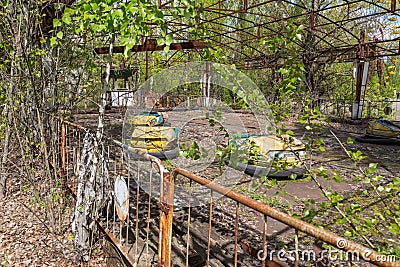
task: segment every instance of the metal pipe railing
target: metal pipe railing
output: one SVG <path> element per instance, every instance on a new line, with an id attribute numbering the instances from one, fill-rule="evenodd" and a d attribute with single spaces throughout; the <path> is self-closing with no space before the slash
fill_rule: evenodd
<path id="1" fill-rule="evenodd" d="M 349 251 L 357 253 L 365 260 L 379 266 L 400 266 L 399 262 L 382 261 L 385 256 L 375 251 L 333 233 L 291 216 L 285 213 L 247 197 L 186 170 L 178 168 L 168 171 L 161 160 L 138 149 L 133 148 L 117 140 L 107 139 L 105 155 L 110 164 L 114 163 L 114 170 L 112 171 L 115 176 L 122 172 L 128 172 L 128 180 L 132 177 L 137 184 L 135 213 L 131 212 L 132 205 L 129 212 L 130 216 L 135 215 L 132 219 L 118 222 L 115 212 L 115 205 L 108 203 L 106 211 L 106 223 L 101 222 L 101 218 L 94 218 L 98 224 L 102 228 L 129 263 L 135 265 L 144 259 L 139 257 L 138 241 L 141 230 L 146 229 L 145 237 L 146 267 L 149 263 L 150 223 L 152 219 L 151 208 L 151 200 L 153 188 L 145 198 L 141 198 L 139 187 L 139 182 L 142 175 L 139 164 L 135 170 L 127 166 L 123 159 L 117 164 L 117 157 L 111 158 L 110 151 L 114 149 L 116 154 L 128 151 L 140 157 L 150 164 L 150 176 L 153 176 L 152 166 L 155 166 L 160 179 L 160 187 L 158 208 L 159 214 L 158 242 L 157 252 L 159 265 L 167 267 L 173 262 L 172 253 L 172 246 L 174 203 L 174 182 L 179 174 L 189 180 L 190 186 L 188 215 L 185 260 L 187 266 L 189 262 L 190 234 L 192 214 L 191 216 L 191 207 L 192 183 L 196 183 L 211 190 L 208 226 L 208 239 L 205 245 L 207 262 L 209 264 L 213 243 L 211 239 L 213 202 L 212 192 L 216 192 L 234 201 L 235 207 L 233 218 L 234 226 L 234 255 L 232 256 L 234 265 L 238 262 L 239 232 L 238 234 L 240 210 L 241 206 L 245 206 L 264 215 L 262 239 L 262 248 L 265 252 L 267 245 L 267 218 L 271 217 L 299 231 L 316 238 L 344 251 Z M 82 142 L 80 131 L 89 131 L 82 126 L 60 119 L 61 123 L 60 133 L 61 137 L 60 146 L 60 163 L 63 175 L 71 182 L 69 178 L 73 178 L 75 172 L 68 172 L 70 168 L 76 169 L 74 159 L 79 160 Z M 129 245 L 129 232 L 133 232 L 136 237 L 135 244 Z M 145 205 L 147 210 L 141 219 L 139 212 L 141 203 Z M 135 255 L 131 257 L 132 245 L 136 245 Z M 143 218 L 147 222 L 143 225 L 138 224 Z M 295 246 L 298 252 L 298 236 Z M 266 267 L 266 260 L 262 260 L 262 265 Z M 150 179 L 150 188 L 152 182 L 156 179 Z M 338 246 L 338 244 L 346 244 L 346 246 Z M 130 201 L 135 199 L 130 195 Z M 71 186 L 73 191 L 74 184 L 72 182 Z M 120 164 L 119 171 L 116 165 Z M 126 227 L 123 235 L 123 226 Z M 69 126 L 73 130 L 68 130 Z"/>
<path id="2" fill-rule="evenodd" d="M 183 169 L 176 168 L 172 171 L 172 175 L 174 178 L 179 174 L 180 174 L 196 182 L 237 202 L 261 213 L 277 220 L 293 228 L 325 242 L 335 247 L 345 251 L 350 251 L 358 253 L 363 256 L 363 259 L 367 261 L 375 264 L 378 266 L 400 266 L 400 262 L 393 262 L 381 261 L 386 257 L 373 250 L 337 235 L 332 232 L 318 227 L 289 215 L 238 193 L 204 178 Z M 340 247 L 337 244 L 346 244 L 346 246 Z"/>

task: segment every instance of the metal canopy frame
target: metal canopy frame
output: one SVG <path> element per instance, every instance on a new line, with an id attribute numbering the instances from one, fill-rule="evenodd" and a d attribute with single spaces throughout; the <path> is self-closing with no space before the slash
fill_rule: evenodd
<path id="1" fill-rule="evenodd" d="M 378 60 L 378 77 L 382 76 L 380 70 L 384 58 L 400 55 L 400 12 L 396 0 L 338 0 L 334 1 L 326 0 L 222 0 L 211 0 L 203 1 L 202 12 L 198 12 L 198 21 L 193 26 L 184 22 L 183 15 L 177 17 L 172 14 L 174 0 L 157 0 L 158 7 L 162 10 L 166 18 L 167 33 L 173 33 L 175 43 L 171 43 L 170 50 L 176 50 L 163 61 L 164 66 L 172 65 L 174 62 L 187 61 L 190 57 L 185 58 L 189 51 L 199 52 L 206 47 L 211 49 L 222 48 L 228 63 L 233 64 L 242 69 L 253 69 L 276 68 L 284 64 L 286 58 L 279 53 L 269 52 L 266 45 L 261 45 L 261 39 L 267 42 L 284 33 L 284 26 L 289 20 L 296 26 L 304 25 L 305 29 L 303 40 L 295 40 L 295 47 L 289 48 L 297 51 L 306 65 L 351 62 L 357 63 L 357 73 L 363 72 L 363 62 Z M 148 76 L 148 52 L 164 50 L 164 46 L 157 45 L 156 41 L 158 30 L 156 25 L 149 24 L 153 34 L 142 39 L 142 44 L 134 46 L 133 52 L 146 52 L 146 79 Z M 191 36 L 188 31 L 201 24 L 205 25 L 207 29 L 204 36 L 199 37 Z M 357 81 L 355 102 L 359 104 L 362 91 L 361 83 Z M 99 54 L 107 54 L 108 48 L 100 48 L 95 51 Z M 115 47 L 113 52 L 122 53 L 125 47 Z M 371 69 L 376 65 L 372 62 Z"/>
<path id="2" fill-rule="evenodd" d="M 303 24 L 306 28 L 305 35 L 311 35 L 316 40 L 312 49 L 312 60 L 328 62 L 347 62 L 359 59 L 372 60 L 378 57 L 396 56 L 400 54 L 400 34 L 392 34 L 394 28 L 387 28 L 387 25 L 396 25 L 392 20 L 400 21 L 399 9 L 396 0 L 375 0 L 335 1 L 315 0 L 311 1 L 281 0 L 258 1 L 254 0 L 210 0 L 204 6 L 204 10 L 200 17 L 200 22 L 205 23 L 208 29 L 208 35 L 200 39 L 212 47 L 221 47 L 225 50 L 229 49 L 232 53 L 228 56 L 229 62 L 246 69 L 254 69 L 270 67 L 274 67 L 275 55 L 267 55 L 258 44 L 261 38 L 268 40 L 280 34 L 284 23 L 291 19 L 297 25 Z M 183 24 L 178 20 L 170 20 L 168 23 L 169 31 L 183 37 L 191 26 Z M 172 8 L 170 0 L 158 0 L 159 7 L 167 13 Z M 305 50 L 307 40 L 298 41 L 299 51 Z M 268 10 L 276 9 L 272 16 Z M 358 28 L 358 32 L 353 31 Z"/>
<path id="3" fill-rule="evenodd" d="M 353 1 L 343 0 L 332 1 L 324 0 L 314 0 L 310 1 L 300 0 L 214 0 L 204 1 L 199 23 L 204 23 L 208 28 L 207 35 L 195 40 L 189 36 L 188 30 L 199 25 L 188 25 L 179 18 L 172 18 L 171 12 L 173 0 L 157 0 L 158 7 L 162 9 L 167 18 L 168 33 L 174 33 L 175 43 L 171 45 L 171 50 L 200 50 L 207 46 L 211 48 L 219 47 L 232 53 L 227 55 L 229 62 L 245 69 L 255 69 L 275 67 L 277 63 L 276 55 L 268 55 L 259 44 L 261 39 L 269 40 L 282 33 L 283 26 L 289 19 L 297 25 L 305 25 L 305 35 L 315 40 L 311 45 L 307 38 L 297 42 L 300 51 L 307 51 L 308 60 L 323 62 L 349 62 L 357 60 L 373 60 L 379 57 L 395 56 L 400 54 L 400 24 L 398 33 L 394 34 L 395 30 L 386 26 L 395 24 L 392 20 L 400 21 L 400 15 L 395 0 L 357 0 Z M 164 48 L 148 41 L 160 37 L 155 34 L 151 37 L 143 38 L 143 43 L 134 47 L 134 52 L 151 51 L 158 51 Z M 167 59 L 166 65 L 172 63 L 181 53 L 175 53 Z M 108 49 L 100 48 L 95 51 L 100 54 L 107 53 Z M 118 47 L 113 51 L 119 53 L 123 51 L 123 47 Z M 156 25 L 148 25 L 154 28 L 153 32 L 157 33 Z"/>

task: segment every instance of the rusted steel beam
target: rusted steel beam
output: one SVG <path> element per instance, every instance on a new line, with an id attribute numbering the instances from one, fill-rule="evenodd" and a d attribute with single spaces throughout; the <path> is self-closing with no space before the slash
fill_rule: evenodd
<path id="1" fill-rule="evenodd" d="M 356 17 L 351 17 L 346 19 L 342 19 L 337 21 L 328 21 L 330 22 L 322 23 L 315 26 L 318 27 L 322 27 L 332 25 L 332 24 L 337 25 L 344 25 L 346 21 L 347 22 L 353 22 L 353 21 L 366 19 L 371 17 L 375 17 L 387 14 L 387 12 L 376 12 L 378 13 L 374 13 L 360 16 Z M 342 27 L 343 29 L 343 26 Z"/>
<path id="2" fill-rule="evenodd" d="M 159 235 L 158 256 L 159 254 L 158 264 L 159 266 L 168 267 L 172 266 L 172 234 L 173 214 L 174 192 L 174 187 L 172 178 L 167 171 L 162 174 L 162 181 L 160 189 L 160 201 L 159 205 L 160 209 L 160 222 Z"/>
<path id="3" fill-rule="evenodd" d="M 322 50 L 317 50 L 316 53 L 320 56 L 316 59 L 318 63 L 319 62 L 333 62 L 337 61 L 346 62 L 352 62 L 357 59 L 359 59 L 360 54 L 356 53 L 359 51 L 359 45 L 350 45 L 346 47 L 331 48 Z M 242 69 L 256 69 L 269 68 L 278 66 L 283 63 L 285 59 L 282 58 L 278 59 L 275 56 L 261 55 L 244 61 L 241 63 Z M 400 55 L 400 41 L 399 43 L 398 50 L 388 49 L 382 46 L 376 46 L 380 44 L 388 43 L 391 41 L 376 41 L 372 42 L 365 42 L 364 45 L 372 47 L 375 46 L 380 49 L 379 55 L 371 53 L 364 53 L 363 59 L 368 60 L 375 60 L 376 58 L 380 58 Z"/>
<path id="4" fill-rule="evenodd" d="M 118 248 L 125 259 L 131 266 L 137 266 L 137 262 L 135 260 L 130 254 L 128 250 L 123 244 L 119 242 L 115 235 L 100 221 L 96 219 L 97 220 L 95 220 L 100 229 L 104 232 L 116 247 Z"/>
<path id="5" fill-rule="evenodd" d="M 361 100 L 362 85 L 362 81 L 364 68 L 364 63 L 363 61 L 365 57 L 365 33 L 361 31 L 360 37 L 360 41 L 358 49 L 358 55 L 359 59 L 357 63 L 357 71 L 356 84 L 356 88 L 355 103 L 360 104 Z M 356 117 L 358 117 L 358 111 L 357 109 L 357 113 Z"/>
<path id="6" fill-rule="evenodd" d="M 190 41 L 186 42 L 172 43 L 170 45 L 170 50 L 179 50 L 198 49 L 202 49 L 206 48 L 206 44 L 202 41 Z M 156 51 L 162 51 L 167 46 L 165 45 L 157 45 L 157 41 L 155 40 L 149 40 L 144 43 L 145 44 L 140 45 L 136 45 L 130 50 L 133 52 Z M 95 48 L 95 53 L 100 54 L 108 54 L 108 47 L 103 47 L 99 48 Z M 125 46 L 114 46 L 113 49 L 113 53 L 122 53 L 124 52 Z"/>
<path id="7" fill-rule="evenodd" d="M 313 9 L 310 14 L 310 20 L 309 27 L 310 29 L 314 29 L 315 27 L 315 14 Z"/>
<path id="8" fill-rule="evenodd" d="M 345 251 L 349 251 L 353 253 L 357 253 L 365 260 L 378 266 L 387 267 L 391 267 L 400 266 L 400 262 L 398 261 L 394 262 L 382 261 L 386 257 L 371 249 L 344 238 L 329 231 L 293 217 L 283 212 L 277 210 L 267 205 L 258 202 L 209 180 L 194 174 L 184 169 L 176 168 L 171 173 L 175 179 L 178 173 L 204 186 L 244 205 L 263 214 L 273 218 L 289 226 L 309 235 L 319 239 L 324 242 Z"/>
<path id="9" fill-rule="evenodd" d="M 50 114 L 46 112 L 46 114 L 54 118 L 59 120 L 62 123 L 66 125 L 69 125 L 75 128 L 82 130 L 87 130 L 86 128 L 80 125 L 67 121 L 62 118 L 58 116 L 56 116 L 52 114 Z"/>

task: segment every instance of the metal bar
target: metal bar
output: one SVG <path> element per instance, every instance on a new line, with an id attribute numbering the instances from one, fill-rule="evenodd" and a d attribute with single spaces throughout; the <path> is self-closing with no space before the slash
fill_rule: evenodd
<path id="1" fill-rule="evenodd" d="M 189 183 L 189 192 L 188 207 L 188 211 L 187 228 L 186 247 L 186 266 L 188 267 L 189 265 L 190 239 L 190 232 L 191 214 L 191 206 L 192 188 L 192 180 L 190 180 Z"/>
<path id="2" fill-rule="evenodd" d="M 329 231 L 293 217 L 283 212 L 277 210 L 267 205 L 265 205 L 247 197 L 215 183 L 209 180 L 194 174 L 184 169 L 177 168 L 172 171 L 173 176 L 180 174 L 196 182 L 233 200 L 237 201 L 246 206 L 262 213 L 298 230 L 327 243 L 342 250 L 359 253 L 367 261 L 373 263 L 378 266 L 389 267 L 399 266 L 399 262 L 385 262 L 380 260 L 385 258 L 383 255 L 373 250 L 349 240 L 346 239 Z M 342 244 L 346 242 L 346 246 L 342 247 L 338 247 L 338 244 Z"/>
<path id="3" fill-rule="evenodd" d="M 210 257 L 211 239 L 212 222 L 212 218 L 213 202 L 213 190 L 210 190 L 210 194 L 209 211 L 209 216 L 208 233 L 208 238 L 207 251 L 207 255 L 206 266 L 208 267 L 209 265 Z"/>
<path id="4" fill-rule="evenodd" d="M 238 256 L 238 235 L 239 211 L 239 202 L 236 201 L 235 210 L 235 230 L 234 247 L 234 265 L 235 267 L 237 266 Z"/>
<path id="5" fill-rule="evenodd" d="M 299 232 L 296 228 L 295 233 L 295 256 L 294 267 L 298 267 L 299 265 L 299 237 L 298 239 L 299 235 Z"/>
<path id="6" fill-rule="evenodd" d="M 149 79 L 148 78 L 148 68 L 149 64 L 148 51 L 146 51 L 145 56 L 145 80 Z"/>
<path id="7" fill-rule="evenodd" d="M 97 225 L 99 226 L 102 231 L 106 234 L 113 243 L 120 251 L 123 256 L 128 262 L 131 266 L 135 266 L 135 259 L 129 254 L 128 250 L 124 247 L 122 243 L 119 242 L 114 234 L 106 227 L 104 225 L 101 221 L 97 220 L 96 221 Z"/>
<path id="8" fill-rule="evenodd" d="M 267 218 L 269 218 L 265 215 L 264 214 L 263 231 L 263 241 L 262 249 L 263 247 L 262 263 L 262 267 L 266 267 L 267 249 L 267 225 Z"/>
<path id="9" fill-rule="evenodd" d="M 169 4 L 173 2 L 173 0 L 170 0 L 164 3 L 161 3 L 161 1 L 158 1 L 159 5 L 159 8 L 163 8 L 163 7 L 168 5 Z"/>
<path id="10" fill-rule="evenodd" d="M 127 178 L 128 198 L 128 214 L 126 220 L 126 248 L 129 252 L 129 224 L 130 220 L 129 211 L 130 193 L 130 174 L 128 171 Z M 121 172 L 120 170 L 121 174 L 123 169 L 124 163 L 124 161 L 123 152 L 121 148 Z"/>
<path id="11" fill-rule="evenodd" d="M 316 27 L 321 27 L 328 26 L 333 24 L 335 25 L 342 24 L 345 22 L 352 22 L 358 20 L 364 19 L 377 16 L 384 15 L 387 13 L 385 12 L 380 12 L 378 13 L 369 14 L 365 15 L 356 17 L 351 17 L 351 18 L 334 21 L 330 21 L 329 23 L 325 23 L 316 25 Z"/>
<path id="12" fill-rule="evenodd" d="M 151 168 L 150 171 L 149 183 L 148 202 L 148 211 L 147 216 L 146 235 L 146 256 L 145 265 L 146 267 L 148 266 L 149 248 L 149 237 L 150 229 L 151 211 L 151 207 L 152 189 L 152 180 L 153 168 Z M 138 218 L 137 219 L 138 221 Z"/>
<path id="13" fill-rule="evenodd" d="M 123 238 L 123 222 L 120 218 L 120 222 L 119 235 L 119 239 L 121 243 L 122 246 L 123 244 L 123 240 L 122 242 Z"/>
<path id="14" fill-rule="evenodd" d="M 170 50 L 179 50 L 198 49 L 202 49 L 206 48 L 206 44 L 202 41 L 188 41 L 190 42 L 171 43 L 170 46 Z M 163 51 L 166 46 L 167 45 L 157 45 L 157 41 L 155 40 L 148 40 L 142 45 L 136 45 L 130 50 L 133 52 L 156 51 Z M 108 48 L 106 47 L 103 47 L 99 48 L 95 48 L 94 50 L 96 54 L 107 54 L 108 52 Z M 124 52 L 125 46 L 114 46 L 113 49 L 113 53 L 122 53 Z"/>
<path id="15" fill-rule="evenodd" d="M 136 215 L 135 228 L 135 251 L 136 260 L 137 262 L 139 257 L 138 248 L 139 230 L 139 206 L 140 198 L 139 200 L 140 192 L 140 169 L 139 169 L 140 167 L 138 163 L 137 170 L 137 177 L 136 182 L 137 186 L 136 195 L 136 212 L 135 217 Z"/>
<path id="16" fill-rule="evenodd" d="M 114 232 L 115 231 L 116 223 L 116 203 L 117 202 L 113 201 L 114 205 L 113 203 L 113 220 L 111 230 L 112 231 Z"/>
<path id="17" fill-rule="evenodd" d="M 160 173 L 162 177 L 162 183 L 163 185 L 160 194 L 160 226 L 159 233 L 160 237 L 159 242 L 159 253 L 160 257 L 158 260 L 160 266 L 166 267 L 170 267 L 172 263 L 172 231 L 173 215 L 174 193 L 174 189 L 173 178 L 168 172 Z"/>

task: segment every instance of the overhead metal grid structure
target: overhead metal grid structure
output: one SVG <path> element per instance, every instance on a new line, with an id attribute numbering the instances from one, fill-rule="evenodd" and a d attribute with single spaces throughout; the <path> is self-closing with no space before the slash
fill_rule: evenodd
<path id="1" fill-rule="evenodd" d="M 318 0 L 308 1 L 272 0 L 268 1 L 246 0 L 217 0 L 203 1 L 196 11 L 198 15 L 198 21 L 189 25 L 185 20 L 185 14 L 174 13 L 177 8 L 172 0 L 157 0 L 158 7 L 162 9 L 166 19 L 167 33 L 173 35 L 173 42 L 170 46 L 171 53 L 162 62 L 164 67 L 174 65 L 175 62 L 185 62 L 192 59 L 193 51 L 203 57 L 203 49 L 207 47 L 211 49 L 220 49 L 225 59 L 225 63 L 234 64 L 239 68 L 249 70 L 269 68 L 278 68 L 285 63 L 287 56 L 276 49 L 269 49 L 268 45 L 274 42 L 275 37 L 287 34 L 285 26 L 289 23 L 293 23 L 294 27 L 303 27 L 302 38 L 294 41 L 295 45 L 291 47 L 302 59 L 306 67 L 309 76 L 315 72 L 320 64 L 354 62 L 356 67 L 355 98 L 352 107 L 358 111 L 352 115 L 352 119 L 359 119 L 362 113 L 362 97 L 365 87 L 366 75 L 370 75 L 377 66 L 378 75 L 382 80 L 382 61 L 388 57 L 400 55 L 400 24 L 399 3 L 395 0 L 378 0 L 330 1 Z M 151 36 L 141 38 L 143 43 L 133 46 L 132 52 L 145 52 L 146 69 L 145 74 L 146 80 L 149 76 L 149 52 L 163 50 L 165 45 L 158 45 L 155 39 L 162 37 L 156 25 L 148 25 L 153 28 Z M 97 54 L 107 54 L 108 48 L 104 47 L 96 49 Z M 116 53 L 122 53 L 125 47 L 117 46 L 112 50 Z M 200 34 L 195 28 L 201 25 L 206 29 Z"/>
<path id="2" fill-rule="evenodd" d="M 233 52 L 228 57 L 228 61 L 246 69 L 256 69 L 276 66 L 280 61 L 276 55 L 269 55 L 260 45 L 260 39 L 270 40 L 284 31 L 284 26 L 290 19 L 296 25 L 304 25 L 305 29 L 302 40 L 297 42 L 299 49 L 308 61 L 316 60 L 325 62 L 352 61 L 359 59 L 373 59 L 380 57 L 399 55 L 400 29 L 395 22 L 400 21 L 399 10 L 399 4 L 394 0 L 382 0 L 332 1 L 292 1 L 288 0 L 268 1 L 244 0 L 240 1 L 230 0 L 215 0 L 204 3 L 204 9 L 200 16 L 200 22 L 205 24 L 207 28 L 207 36 L 200 38 L 212 48 L 219 47 Z M 199 25 L 187 25 L 172 16 L 168 23 L 169 32 L 174 34 L 176 41 L 191 41 L 188 30 Z M 171 0 L 159 0 L 158 4 L 168 15 L 168 9 L 172 9 Z M 179 60 L 179 53 L 174 53 L 170 60 Z"/>
<path id="3" fill-rule="evenodd" d="M 173 0 L 157 0 L 158 7 L 162 9 L 166 19 L 167 33 L 173 34 L 174 41 L 170 46 L 171 51 L 163 65 L 172 65 L 176 62 L 187 61 L 187 50 L 201 52 L 206 47 L 213 49 L 220 48 L 224 50 L 224 54 L 227 63 L 233 64 L 242 69 L 257 69 L 278 67 L 284 63 L 286 57 L 278 53 L 269 52 L 267 47 L 270 41 L 276 37 L 285 33 L 285 26 L 289 21 L 296 26 L 303 25 L 302 39 L 296 41 L 298 55 L 302 56 L 305 64 L 317 63 L 350 62 L 370 61 L 400 54 L 400 4 L 395 0 L 378 0 L 328 1 L 320 0 L 308 1 L 272 0 L 268 1 L 250 0 L 218 0 L 202 1 L 202 10 L 196 10 L 199 16 L 198 22 L 190 25 L 185 22 L 183 14 L 174 15 L 172 10 L 177 10 Z M 160 32 L 156 25 L 148 25 L 153 28 L 151 37 L 142 38 L 142 43 L 133 47 L 132 52 L 146 52 L 146 75 L 148 72 L 148 51 L 161 51 L 166 45 L 157 45 L 156 38 L 161 37 Z M 207 29 L 200 36 L 193 34 L 195 27 L 202 25 Z M 109 53 L 107 47 L 96 49 L 96 53 L 101 54 Z M 116 46 L 113 51 L 121 54 L 125 48 Z M 378 62 L 378 69 L 382 63 Z M 363 72 L 360 66 L 359 73 Z M 370 68 L 375 65 L 371 63 Z"/>

